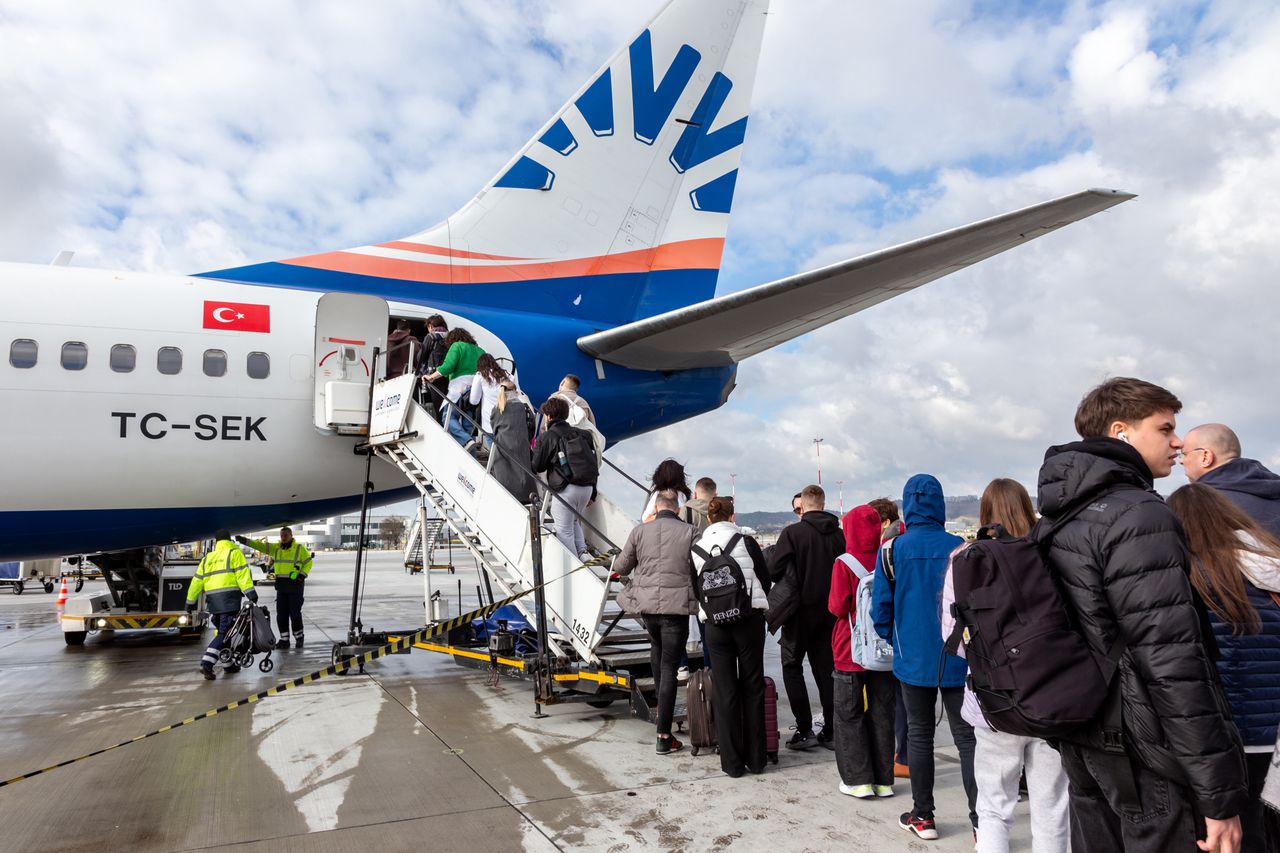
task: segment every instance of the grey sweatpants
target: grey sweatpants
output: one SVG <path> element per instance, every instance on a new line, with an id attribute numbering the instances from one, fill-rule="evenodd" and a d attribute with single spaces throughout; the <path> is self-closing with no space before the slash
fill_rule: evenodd
<path id="1" fill-rule="evenodd" d="M 981 853 L 1009 853 L 1009 833 L 1018 799 L 1019 778 L 1025 766 L 1029 796 L 1033 853 L 1067 853 L 1069 836 L 1067 778 L 1058 752 L 1042 740 L 996 732 L 983 725 L 974 726 L 976 739 L 975 774 L 978 790 L 976 809 L 979 817 L 977 850 Z"/>

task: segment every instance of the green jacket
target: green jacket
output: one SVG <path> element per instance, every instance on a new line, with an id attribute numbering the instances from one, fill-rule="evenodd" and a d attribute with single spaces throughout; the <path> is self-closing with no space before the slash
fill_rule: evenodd
<path id="1" fill-rule="evenodd" d="M 213 550 L 202 558 L 188 592 L 187 601 L 191 605 L 198 601 L 200 594 L 204 592 L 207 612 L 214 613 L 234 612 L 239 609 L 243 594 L 250 593 L 250 599 L 257 599 L 247 561 L 240 549 L 229 540 L 218 540 Z"/>
<path id="2" fill-rule="evenodd" d="M 477 345 L 459 341 L 450 346 L 442 363 L 438 369 L 442 376 L 451 380 L 457 377 L 476 374 L 476 365 L 478 358 L 485 352 Z"/>
<path id="3" fill-rule="evenodd" d="M 279 543 L 269 543 L 257 540 L 247 540 L 249 546 L 271 558 L 273 571 L 277 578 L 284 577 L 291 579 L 304 579 L 308 576 L 312 566 L 312 556 L 308 549 L 295 539 L 287 549 Z"/>

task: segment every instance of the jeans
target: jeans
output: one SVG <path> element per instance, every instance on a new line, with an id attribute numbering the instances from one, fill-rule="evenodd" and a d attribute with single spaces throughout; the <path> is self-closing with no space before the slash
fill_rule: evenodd
<path id="1" fill-rule="evenodd" d="M 940 692 L 953 739 L 959 751 L 962 780 L 968 801 L 970 823 L 977 828 L 976 796 L 977 792 L 974 776 L 975 737 L 973 727 L 962 719 L 963 687 L 923 687 L 902 683 L 902 690 L 908 721 L 910 779 L 915 813 L 919 817 L 930 818 L 934 816 L 934 798 L 933 794 L 935 771 L 934 748 L 936 698 Z"/>
<path id="2" fill-rule="evenodd" d="M 447 418 L 445 426 L 450 435 L 460 444 L 465 445 L 472 437 L 472 428 L 470 423 L 466 422 L 455 404 L 448 404 L 444 408 Z"/>
<path id="3" fill-rule="evenodd" d="M 1043 740 L 993 731 L 983 725 L 974 728 L 976 740 L 975 777 L 978 787 L 977 809 L 979 821 L 977 850 L 981 853 L 1009 853 L 1009 832 L 1018 800 L 1019 777 L 1025 767 L 1029 798 L 1033 853 L 1067 853 L 1069 836 L 1067 780 L 1060 755 Z"/>
<path id="4" fill-rule="evenodd" d="M 302 608 L 304 600 L 304 589 L 303 582 L 276 578 L 276 620 L 279 639 L 288 639 L 290 635 L 290 626 L 292 622 L 292 634 L 295 640 L 304 641 L 304 629 L 302 619 Z"/>
<path id="5" fill-rule="evenodd" d="M 592 487 L 568 484 L 557 494 L 560 500 L 552 496 L 550 510 L 556 537 L 575 557 L 588 552 L 579 515 L 585 512 L 586 506 L 592 495 Z"/>
<path id="6" fill-rule="evenodd" d="M 834 741 L 837 767 L 842 782 L 848 786 L 869 785 L 892 786 L 894 782 L 893 767 L 893 739 L 896 679 L 891 672 L 849 672 L 837 670 L 833 673 L 834 691 Z M 867 693 L 864 711 L 864 688 Z"/>
<path id="7" fill-rule="evenodd" d="M 803 661 L 807 656 L 817 687 L 823 715 L 824 731 L 828 737 L 832 730 L 832 675 L 834 665 L 831 637 L 834 619 L 824 606 L 801 606 L 790 620 L 782 626 L 780 644 L 783 678 L 789 704 L 796 721 L 797 733 L 813 732 L 813 719 L 803 671 Z"/>
<path id="8" fill-rule="evenodd" d="M 717 738 L 722 770 L 732 775 L 748 769 L 758 773 L 764 769 L 766 762 L 764 654 L 765 624 L 763 611 L 754 609 L 749 617 L 729 626 L 705 626 L 705 642 L 709 662 L 714 660 L 713 692 Z"/>
<path id="9" fill-rule="evenodd" d="M 1060 754 L 1069 782 L 1071 848 L 1074 853 L 1159 853 L 1196 850 L 1197 830 L 1203 825 L 1186 788 L 1160 776 L 1125 755 L 1117 755 L 1064 742 L 1060 744 Z"/>
<path id="10" fill-rule="evenodd" d="M 651 667 L 655 681 L 657 702 L 656 729 L 658 735 L 670 735 L 677 686 L 676 675 L 681 653 L 684 649 L 688 638 L 688 615 L 656 615 L 644 614 L 643 619 L 651 640 L 650 659 Z"/>

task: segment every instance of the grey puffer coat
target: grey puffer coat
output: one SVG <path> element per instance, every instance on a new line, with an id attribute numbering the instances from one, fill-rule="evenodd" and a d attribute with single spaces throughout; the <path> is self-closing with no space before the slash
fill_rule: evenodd
<path id="1" fill-rule="evenodd" d="M 1125 751 L 1155 772 L 1189 788 L 1202 814 L 1219 820 L 1240 814 L 1249 802 L 1243 751 L 1205 641 L 1209 634 L 1203 606 L 1196 606 L 1188 576 L 1190 561 L 1179 522 L 1153 489 L 1151 472 L 1135 449 L 1115 439 L 1100 438 L 1049 448 L 1039 476 L 1038 499 L 1042 515 L 1050 522 L 1084 503 L 1086 507 L 1055 535 L 1048 557 L 1085 639 L 1096 652 L 1105 656 L 1118 639 L 1127 643 L 1112 688 L 1121 690 Z M 1100 724 L 1093 724 L 1068 740 L 1099 749 L 1101 745 Z"/>
<path id="2" fill-rule="evenodd" d="M 632 614 L 669 615 L 690 615 L 697 611 L 691 580 L 691 548 L 694 536 L 694 528 L 669 511 L 661 511 L 654 520 L 634 527 L 613 565 L 613 571 L 624 577 L 630 576 L 630 581 L 616 600 L 624 611 Z"/>

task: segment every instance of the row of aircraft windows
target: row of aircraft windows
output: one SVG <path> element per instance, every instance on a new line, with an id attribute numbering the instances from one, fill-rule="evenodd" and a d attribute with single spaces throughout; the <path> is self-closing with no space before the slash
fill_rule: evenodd
<path id="1" fill-rule="evenodd" d="M 38 345 L 35 340 L 21 338 L 11 341 L 8 361 L 14 368 L 34 368 L 38 355 Z M 132 344 L 116 344 L 111 347 L 108 360 L 111 370 L 118 373 L 131 373 L 137 365 L 137 350 Z M 88 346 L 83 342 L 69 341 L 62 344 L 60 364 L 66 370 L 83 370 L 88 364 Z M 178 375 L 183 369 L 183 351 L 178 347 L 164 346 L 157 349 L 156 366 L 159 373 L 166 375 Z M 203 374 L 218 378 L 227 374 L 228 355 L 224 350 L 210 349 L 204 351 L 202 361 Z M 270 372 L 270 358 L 264 352 L 249 352 L 246 358 L 246 373 L 252 379 L 266 379 Z"/>

